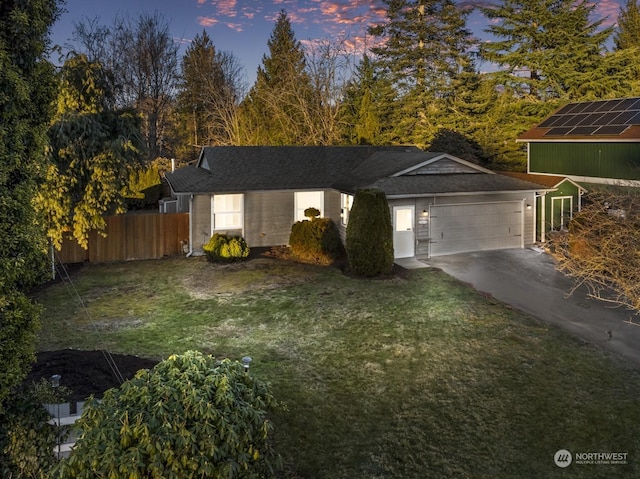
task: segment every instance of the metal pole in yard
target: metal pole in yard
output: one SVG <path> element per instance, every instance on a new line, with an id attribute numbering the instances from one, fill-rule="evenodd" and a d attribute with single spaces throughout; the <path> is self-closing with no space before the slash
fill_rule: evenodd
<path id="1" fill-rule="evenodd" d="M 57 389 L 60 384 L 61 375 L 57 374 L 51 376 L 51 383 L 54 390 L 54 395 L 56 400 L 57 406 L 56 431 L 56 448 L 58 462 L 60 459 L 60 400 L 57 393 Z"/>

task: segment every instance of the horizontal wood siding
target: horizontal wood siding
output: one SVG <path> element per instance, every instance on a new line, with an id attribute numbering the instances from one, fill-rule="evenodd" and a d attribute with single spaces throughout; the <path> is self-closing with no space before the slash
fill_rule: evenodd
<path id="1" fill-rule="evenodd" d="M 211 220 L 211 195 L 194 195 L 193 200 L 192 209 L 193 213 L 192 222 L 192 233 L 193 231 L 192 246 L 195 252 L 202 252 L 203 245 L 209 241 L 212 233 Z"/>
<path id="2" fill-rule="evenodd" d="M 333 190 L 325 190 L 324 199 L 324 217 L 332 219 L 338 227 L 341 223 L 341 197 L 340 192 Z"/>
<path id="3" fill-rule="evenodd" d="M 250 247 L 260 247 L 284 245 L 288 244 L 291 227 L 294 221 L 294 192 L 252 192 L 246 193 L 244 206 L 245 210 L 245 239 Z"/>
<path id="4" fill-rule="evenodd" d="M 73 240 L 65 239 L 58 256 L 63 263 L 71 263 L 88 261 L 95 262 L 154 259 L 166 256 L 173 256 L 183 254 L 181 242 L 188 242 L 189 232 L 189 215 L 184 213 L 168 214 L 148 214 L 120 215 L 105 217 L 106 227 L 104 232 L 92 231 L 89 236 L 88 249 L 84 250 Z"/>
<path id="5" fill-rule="evenodd" d="M 435 202 L 434 198 L 418 198 L 416 201 L 416 257 L 425 257 L 429 255 L 430 229 L 430 219 L 428 215 L 423 214 L 423 211 L 429 212 L 429 206 Z"/>
<path id="6" fill-rule="evenodd" d="M 640 143 L 539 143 L 535 142 L 530 144 L 530 171 L 536 173 L 544 173 L 595 178 L 605 178 L 631 180 L 640 180 Z"/>
<path id="7" fill-rule="evenodd" d="M 295 191 L 273 191 L 271 192 L 249 192 L 245 194 L 244 207 L 245 239 L 250 246 L 261 247 L 287 245 L 294 220 L 295 212 Z M 340 193 L 333 190 L 324 190 L 324 216 L 331 218 L 339 225 L 340 219 Z"/>

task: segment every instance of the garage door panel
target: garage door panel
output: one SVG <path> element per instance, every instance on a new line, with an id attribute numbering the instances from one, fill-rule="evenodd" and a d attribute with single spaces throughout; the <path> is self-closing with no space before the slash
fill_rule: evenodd
<path id="1" fill-rule="evenodd" d="M 522 246 L 523 221 L 522 206 L 521 202 L 502 202 L 500 203 L 481 203 L 454 205 L 432 205 L 430 209 L 431 222 L 430 227 L 430 255 L 434 256 L 474 251 L 481 251 L 494 249 L 517 248 Z"/>

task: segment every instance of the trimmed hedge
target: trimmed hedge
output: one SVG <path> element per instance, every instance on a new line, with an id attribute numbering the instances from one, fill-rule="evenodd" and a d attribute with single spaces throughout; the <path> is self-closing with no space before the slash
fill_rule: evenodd
<path id="1" fill-rule="evenodd" d="M 372 277 L 391 273 L 394 261 L 393 232 L 389 207 L 386 197 L 383 191 L 372 189 L 362 189 L 356 193 L 350 214 L 346 232 L 346 250 L 350 267 L 353 273 L 362 276 Z"/>
<path id="2" fill-rule="evenodd" d="M 344 255 L 344 249 L 336 224 L 329 218 L 314 218 L 311 220 L 305 220 L 293 223 L 290 235 L 289 242 L 292 255 L 297 259 L 306 262 L 310 262 L 318 264 L 330 264 L 337 259 Z"/>
<path id="3" fill-rule="evenodd" d="M 203 247 L 203 249 L 209 261 L 216 262 L 225 262 L 245 259 L 249 256 L 250 250 L 245 240 L 240 236 L 233 236 L 216 233 L 211 238 Z"/>

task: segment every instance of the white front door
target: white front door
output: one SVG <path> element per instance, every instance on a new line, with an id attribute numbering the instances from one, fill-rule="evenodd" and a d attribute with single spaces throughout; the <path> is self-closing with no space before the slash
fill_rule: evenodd
<path id="1" fill-rule="evenodd" d="M 394 249 L 394 258 L 414 257 L 415 253 L 415 230 L 414 226 L 415 218 L 415 208 L 412 204 L 411 206 L 393 206 L 393 223 L 394 235 L 393 239 Z"/>

